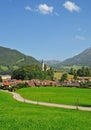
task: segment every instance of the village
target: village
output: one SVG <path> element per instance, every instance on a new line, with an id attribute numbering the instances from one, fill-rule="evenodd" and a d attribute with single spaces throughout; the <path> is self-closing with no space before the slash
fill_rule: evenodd
<path id="1" fill-rule="evenodd" d="M 74 78 L 69 78 L 67 79 L 63 82 L 61 82 L 57 80 L 43 80 L 35 79 L 27 80 L 23 80 L 11 79 L 11 76 L 9 75 L 1 75 L 2 79 L 2 82 L 0 82 L 0 87 L 3 88 L 7 88 L 7 89 L 14 86 L 24 83 L 28 83 L 26 84 L 30 87 L 38 87 L 42 86 L 46 87 L 50 86 L 49 87 L 51 86 L 56 87 L 63 87 L 61 86 L 66 87 L 73 87 L 82 88 L 80 87 L 85 88 L 87 88 L 85 87 L 90 88 L 91 88 L 91 80 L 88 78 L 82 77 L 76 80 L 72 79 Z M 89 83 L 87 87 L 85 84 L 85 83 Z M 83 84 L 83 86 L 80 85 Z"/>

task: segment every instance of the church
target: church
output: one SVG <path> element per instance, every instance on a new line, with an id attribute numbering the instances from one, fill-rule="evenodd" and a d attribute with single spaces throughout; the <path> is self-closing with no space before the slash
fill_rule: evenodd
<path id="1" fill-rule="evenodd" d="M 45 64 L 43 60 L 42 59 L 41 65 L 41 69 L 42 71 L 46 71 L 50 69 L 50 67 Z"/>

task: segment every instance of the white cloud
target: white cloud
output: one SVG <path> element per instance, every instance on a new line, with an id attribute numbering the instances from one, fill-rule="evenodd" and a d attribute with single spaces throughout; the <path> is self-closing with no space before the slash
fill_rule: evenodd
<path id="1" fill-rule="evenodd" d="M 49 6 L 46 4 L 40 4 L 38 7 L 38 11 L 43 14 L 47 14 L 52 13 L 54 8 L 52 7 L 54 6 Z"/>
<path id="2" fill-rule="evenodd" d="M 63 5 L 65 8 L 71 12 L 75 11 L 78 12 L 80 11 L 80 7 L 75 4 L 75 3 L 70 1 L 66 1 Z"/>
<path id="3" fill-rule="evenodd" d="M 54 10 L 53 6 L 49 6 L 46 4 L 39 4 L 37 8 L 33 9 L 29 6 L 25 6 L 24 9 L 28 11 L 38 12 L 42 14 L 49 14 L 53 13 L 53 8 Z M 56 13 L 54 14 L 57 16 L 60 14 Z"/>
<path id="4" fill-rule="evenodd" d="M 76 34 L 75 39 L 78 40 L 83 41 L 87 39 L 83 36 L 77 35 Z"/>
<path id="5" fill-rule="evenodd" d="M 32 8 L 30 6 L 26 6 L 25 9 L 25 10 L 30 11 L 32 11 Z"/>

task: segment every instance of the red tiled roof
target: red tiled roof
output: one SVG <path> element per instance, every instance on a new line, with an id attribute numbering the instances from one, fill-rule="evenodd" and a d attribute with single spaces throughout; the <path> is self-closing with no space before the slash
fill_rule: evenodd
<path id="1" fill-rule="evenodd" d="M 2 85 L 6 86 L 10 86 L 11 84 L 11 83 L 7 81 L 2 83 L 4 84 Z"/>

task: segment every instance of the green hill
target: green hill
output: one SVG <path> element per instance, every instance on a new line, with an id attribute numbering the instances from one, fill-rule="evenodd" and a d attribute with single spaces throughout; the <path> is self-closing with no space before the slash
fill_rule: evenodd
<path id="1" fill-rule="evenodd" d="M 34 58 L 30 56 L 26 56 L 26 55 L 16 50 L 14 50 L 9 48 L 1 47 L 0 45 L 0 73 L 4 73 L 4 74 L 12 72 L 12 70 L 13 70 L 19 67 L 19 66 L 28 65 L 35 64 L 40 65 L 40 62 Z"/>

